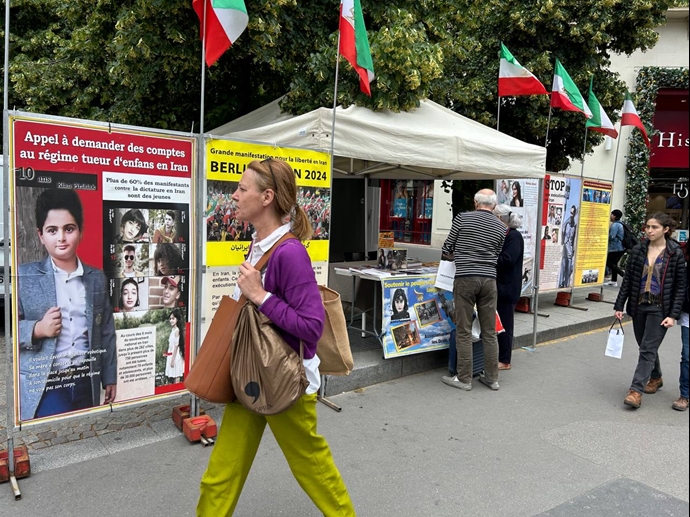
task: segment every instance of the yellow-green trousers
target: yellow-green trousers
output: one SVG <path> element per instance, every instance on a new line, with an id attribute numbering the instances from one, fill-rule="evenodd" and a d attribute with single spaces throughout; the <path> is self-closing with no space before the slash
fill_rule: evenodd
<path id="1" fill-rule="evenodd" d="M 206 470 L 201 480 L 200 497 L 197 507 L 197 517 L 220 517 L 232 515 L 238 502 L 243 487 L 254 459 L 267 422 L 297 481 L 325 517 L 350 517 L 356 515 L 346 487 L 334 462 L 327 442 L 317 431 L 317 394 L 304 395 L 289 409 L 277 415 L 264 416 L 253 413 L 237 402 L 227 404 L 217 439 Z"/>

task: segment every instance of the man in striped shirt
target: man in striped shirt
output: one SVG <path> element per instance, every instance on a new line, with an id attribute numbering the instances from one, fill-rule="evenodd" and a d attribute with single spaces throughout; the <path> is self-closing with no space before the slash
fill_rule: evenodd
<path id="1" fill-rule="evenodd" d="M 475 304 L 481 329 L 481 335 L 484 351 L 484 372 L 478 379 L 493 390 L 498 390 L 498 344 L 496 332 L 496 311 L 497 299 L 496 276 L 496 264 L 506 236 L 507 228 L 492 212 L 497 203 L 496 193 L 489 189 L 481 189 L 474 197 L 475 211 L 460 213 L 454 218 L 451 229 L 442 249 L 444 256 L 452 256 L 456 267 L 454 283 L 454 296 L 456 323 L 457 375 L 453 377 L 441 377 L 444 384 L 468 391 L 472 389 L 473 356 L 472 351 L 472 335 L 471 331 Z"/>

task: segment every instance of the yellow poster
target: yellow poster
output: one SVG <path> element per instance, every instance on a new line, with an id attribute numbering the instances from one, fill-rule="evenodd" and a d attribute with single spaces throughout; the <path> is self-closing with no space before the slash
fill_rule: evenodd
<path id="1" fill-rule="evenodd" d="M 610 221 L 612 184 L 608 182 L 585 180 L 583 183 L 579 234 L 577 247 L 575 271 L 575 286 L 601 285 L 604 281 L 608 244 L 608 236 Z"/>
<path id="2" fill-rule="evenodd" d="M 304 243 L 313 262 L 328 262 L 331 197 L 330 156 L 325 153 L 309 150 L 289 148 L 279 148 L 267 145 L 212 139 L 206 142 L 207 205 L 205 214 L 207 235 L 206 256 L 206 266 L 237 266 L 243 262 L 248 251 L 253 230 L 249 224 L 235 219 L 232 197 L 243 172 L 253 160 L 264 160 L 268 158 L 286 161 L 294 170 L 298 188 L 298 203 L 306 212 L 312 223 L 314 234 L 311 240 Z"/>
<path id="3" fill-rule="evenodd" d="M 204 279 L 205 295 L 203 312 L 202 335 L 205 334 L 223 295 L 232 295 L 235 290 L 239 265 L 246 259 L 254 230 L 249 224 L 235 219 L 232 197 L 244 171 L 252 161 L 270 159 L 287 161 L 294 170 L 298 189 L 298 204 L 304 209 L 311 221 L 314 233 L 311 240 L 303 242 L 311 259 L 317 283 L 327 285 L 328 275 L 329 232 L 331 200 L 330 158 L 328 154 L 309 150 L 289 148 L 279 148 L 268 145 L 256 144 L 226 140 L 211 139 L 206 142 L 206 157 L 207 197 L 205 214 L 206 228 L 206 262 L 208 269 Z"/>

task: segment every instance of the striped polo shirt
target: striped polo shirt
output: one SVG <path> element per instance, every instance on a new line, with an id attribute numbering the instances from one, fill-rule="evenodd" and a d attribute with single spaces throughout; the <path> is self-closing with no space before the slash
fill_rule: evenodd
<path id="1" fill-rule="evenodd" d="M 453 254 L 456 268 L 456 277 L 476 276 L 496 278 L 496 261 L 501 251 L 508 229 L 493 213 L 487 210 L 475 210 L 475 211 L 459 213 L 454 219 L 448 236 L 442 248 L 444 253 Z"/>

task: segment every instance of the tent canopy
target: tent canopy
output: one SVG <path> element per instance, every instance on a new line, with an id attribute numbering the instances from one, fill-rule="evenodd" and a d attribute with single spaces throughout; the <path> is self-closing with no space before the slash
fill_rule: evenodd
<path id="1" fill-rule="evenodd" d="M 494 179 L 498 177 L 523 178 L 543 178 L 545 174 L 546 151 L 544 147 L 528 144 L 456 113 L 430 100 L 422 100 L 419 108 L 410 112 L 374 111 L 354 105 L 344 109 L 338 106 L 336 113 L 334 148 L 334 172 L 350 176 L 391 179 Z M 279 99 L 211 131 L 214 136 L 265 143 L 281 147 L 300 147 L 331 153 L 332 108 L 320 108 L 299 116 L 293 116 L 280 112 Z"/>

